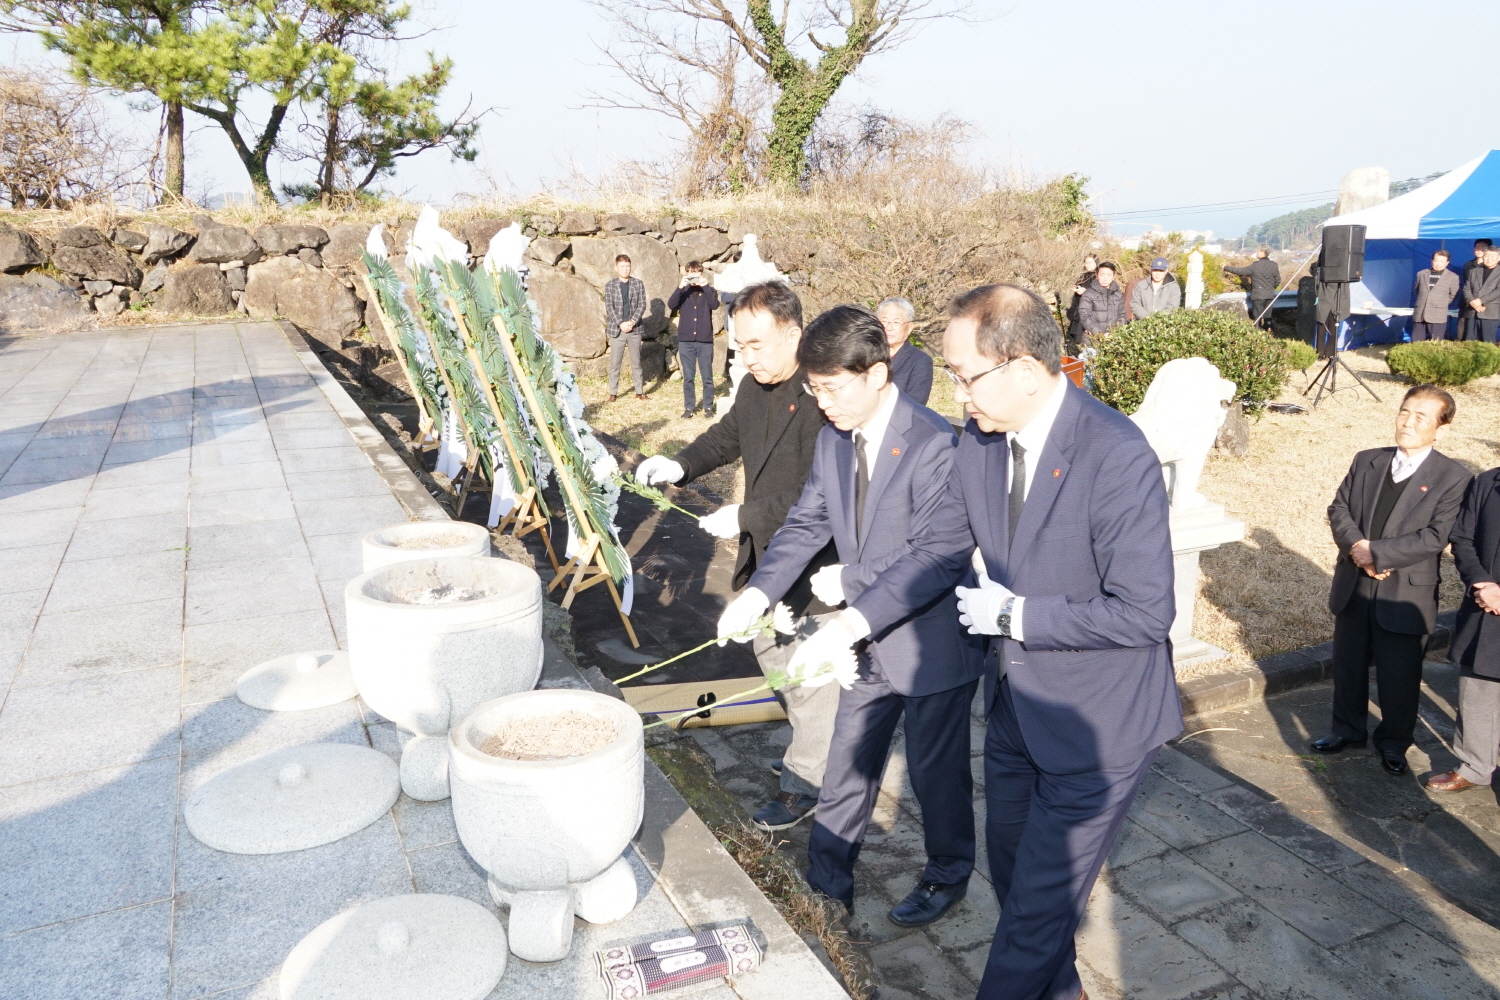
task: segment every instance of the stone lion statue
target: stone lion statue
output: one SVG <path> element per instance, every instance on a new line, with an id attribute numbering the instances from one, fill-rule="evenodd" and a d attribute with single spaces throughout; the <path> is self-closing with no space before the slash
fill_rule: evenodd
<path id="1" fill-rule="evenodd" d="M 1143 432 L 1162 463 L 1172 507 L 1176 509 L 1198 506 L 1208 502 L 1198 490 L 1202 472 L 1208 454 L 1226 417 L 1225 404 L 1234 399 L 1237 389 L 1236 383 L 1221 377 L 1217 368 L 1204 357 L 1170 360 L 1158 370 L 1138 410 L 1131 418 Z"/>

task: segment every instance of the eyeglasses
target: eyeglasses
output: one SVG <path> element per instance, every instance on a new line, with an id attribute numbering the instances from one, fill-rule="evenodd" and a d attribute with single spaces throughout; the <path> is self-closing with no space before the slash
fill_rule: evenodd
<path id="1" fill-rule="evenodd" d="M 960 386 L 967 390 L 978 380 L 986 375 L 1002 369 L 1020 358 L 1012 358 L 1006 362 L 971 377 L 966 378 L 957 374 L 949 367 L 945 367 L 944 370 L 955 386 Z"/>
<path id="2" fill-rule="evenodd" d="M 816 398 L 832 398 L 842 389 L 861 377 L 863 373 L 854 376 L 837 386 L 827 388 L 815 386 L 805 380 L 801 385 L 804 392 Z"/>

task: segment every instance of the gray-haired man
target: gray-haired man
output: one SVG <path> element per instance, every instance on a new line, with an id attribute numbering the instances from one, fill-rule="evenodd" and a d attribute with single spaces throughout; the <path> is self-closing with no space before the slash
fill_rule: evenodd
<path id="1" fill-rule="evenodd" d="M 885 330 L 887 342 L 891 355 L 890 380 L 907 396 L 920 405 L 926 405 L 931 392 L 933 381 L 933 361 L 929 355 L 908 341 L 915 319 L 915 308 L 908 299 L 901 297 L 888 297 L 879 304 L 876 314 Z"/>

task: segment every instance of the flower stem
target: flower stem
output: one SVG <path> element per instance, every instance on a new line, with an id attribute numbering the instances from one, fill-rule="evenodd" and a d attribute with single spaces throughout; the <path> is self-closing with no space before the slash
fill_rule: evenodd
<path id="1" fill-rule="evenodd" d="M 725 708 L 738 704 L 738 699 L 763 692 L 772 689 L 768 683 L 764 683 L 755 688 L 737 693 L 725 701 L 686 711 L 644 726 L 643 728 L 652 728 L 658 726 L 671 724 L 691 716 L 699 714 L 707 710 Z"/>
<path id="2" fill-rule="evenodd" d="M 648 673 L 707 648 L 720 640 L 716 637 L 700 645 L 658 663 L 647 666 L 625 677 L 613 682 L 617 687 L 642 675 Z"/>

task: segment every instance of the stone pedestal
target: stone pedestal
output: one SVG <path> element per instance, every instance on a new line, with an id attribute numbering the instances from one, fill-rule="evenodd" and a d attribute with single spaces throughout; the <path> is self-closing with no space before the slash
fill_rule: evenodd
<path id="1" fill-rule="evenodd" d="M 1173 642 L 1174 664 L 1179 669 L 1229 656 L 1226 651 L 1193 636 L 1193 626 L 1200 553 L 1224 544 L 1244 540 L 1246 523 L 1228 517 L 1222 504 L 1207 502 L 1181 509 L 1173 507 L 1170 518 L 1170 531 L 1174 558 L 1176 614 L 1170 633 Z"/>

